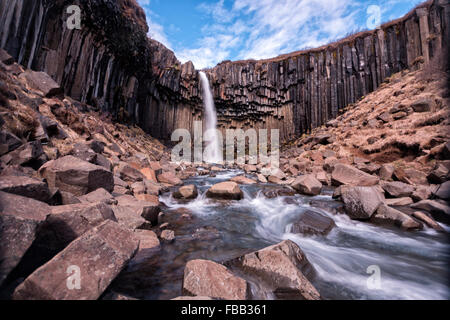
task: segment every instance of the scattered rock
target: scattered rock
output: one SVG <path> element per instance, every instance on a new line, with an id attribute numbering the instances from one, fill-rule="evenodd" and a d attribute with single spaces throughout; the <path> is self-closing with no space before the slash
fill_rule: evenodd
<path id="1" fill-rule="evenodd" d="M 418 210 L 423 210 L 429 213 L 437 220 L 445 223 L 450 224 L 450 206 L 448 206 L 448 205 L 435 200 L 423 200 L 410 206 L 412 208 Z"/>
<path id="2" fill-rule="evenodd" d="M 293 233 L 298 233 L 308 235 L 326 235 L 334 228 L 335 224 L 333 220 L 319 213 L 312 211 L 308 210 L 301 213 L 300 217 L 293 223 L 291 231 Z"/>
<path id="3" fill-rule="evenodd" d="M 12 151 L 16 149 L 22 145 L 22 142 L 18 137 L 11 133 L 6 131 L 0 131 L 0 156 L 4 156 L 3 155 Z"/>
<path id="4" fill-rule="evenodd" d="M 77 196 L 82 196 L 99 188 L 103 188 L 109 192 L 112 192 L 114 188 L 114 181 L 113 174 L 104 168 L 79 159 L 72 156 L 67 156 L 65 157 L 50 161 L 44 164 L 39 170 L 40 175 L 47 180 L 49 187 L 54 189 L 58 188 L 59 190 L 71 193 Z"/>
<path id="5" fill-rule="evenodd" d="M 165 172 L 157 176 L 157 180 L 161 183 L 164 183 L 175 186 L 182 185 L 183 183 L 174 173 L 170 172 Z"/>
<path id="6" fill-rule="evenodd" d="M 386 198 L 385 203 L 390 206 L 407 206 L 413 203 L 413 202 L 412 198 L 408 197 L 402 197 L 404 198 L 399 198 L 387 199 Z"/>
<path id="7" fill-rule="evenodd" d="M 133 183 L 136 182 L 141 181 L 145 178 L 144 174 L 143 174 L 137 169 L 124 162 L 120 162 L 115 172 L 120 178 L 121 179 L 127 182 Z"/>
<path id="8" fill-rule="evenodd" d="M 384 197 L 377 187 L 342 187 L 341 190 L 341 197 L 343 201 L 345 206 L 345 210 L 348 216 L 353 219 L 370 219 L 373 214 L 375 213 L 378 208 L 384 201 Z"/>
<path id="9" fill-rule="evenodd" d="M 400 211 L 390 207 L 385 204 L 381 204 L 378 208 L 375 214 L 371 217 L 370 221 L 377 224 L 388 225 L 394 225 L 406 230 L 421 229 L 422 225 L 406 214 Z"/>
<path id="10" fill-rule="evenodd" d="M 235 182 L 239 184 L 246 185 L 251 185 L 256 184 L 256 181 L 253 180 L 244 176 L 236 176 L 238 177 L 234 177 L 229 181 Z"/>
<path id="11" fill-rule="evenodd" d="M 50 192 L 45 182 L 35 179 L 22 176 L 2 176 L 0 179 L 0 191 L 2 191 L 34 199 L 39 201 L 46 202 L 50 201 Z"/>
<path id="12" fill-rule="evenodd" d="M 368 174 L 351 166 L 342 164 L 337 164 L 334 169 L 331 177 L 333 185 L 339 186 L 341 185 L 364 186 L 371 186 L 375 185 L 379 183 L 379 178 Z"/>
<path id="13" fill-rule="evenodd" d="M 437 198 L 445 200 L 450 201 L 450 181 L 448 181 L 440 185 L 435 193 L 435 195 Z"/>
<path id="14" fill-rule="evenodd" d="M 174 231 L 166 229 L 161 232 L 161 236 L 160 237 L 162 241 L 167 243 L 171 243 L 175 241 L 175 235 Z"/>
<path id="15" fill-rule="evenodd" d="M 203 260 L 192 260 L 187 263 L 184 273 L 183 286 L 183 295 L 194 296 L 206 296 L 228 300 L 246 300 L 250 298 L 250 291 L 249 284 L 243 279 L 234 275 L 224 266 L 211 261 Z"/>
<path id="16" fill-rule="evenodd" d="M 435 230 L 439 232 L 445 232 L 445 231 L 433 218 L 422 212 L 417 211 L 412 214 L 413 216 L 414 217 L 422 221 L 427 225 Z"/>
<path id="17" fill-rule="evenodd" d="M 421 113 L 426 112 L 430 112 L 432 108 L 433 104 L 433 102 L 431 99 L 427 98 L 422 98 L 424 99 L 421 99 L 412 103 L 411 106 L 411 107 L 414 111 L 415 112 Z"/>
<path id="18" fill-rule="evenodd" d="M 414 191 L 415 189 L 413 186 L 397 181 L 393 182 L 383 182 L 381 183 L 381 187 L 386 191 L 388 195 L 394 198 L 406 197 L 410 197 Z"/>
<path id="19" fill-rule="evenodd" d="M 196 186 L 194 185 L 189 185 L 185 186 L 179 187 L 177 191 L 173 193 L 173 197 L 176 199 L 187 199 L 185 200 L 196 199 L 198 196 L 198 191 Z"/>
<path id="20" fill-rule="evenodd" d="M 94 203 L 103 202 L 109 205 L 113 205 L 117 204 L 117 200 L 115 200 L 113 196 L 106 190 L 102 188 L 100 188 L 90 193 L 83 196 L 77 198 L 83 203 Z"/>
<path id="21" fill-rule="evenodd" d="M 241 200 L 243 197 L 243 193 L 236 182 L 222 182 L 211 187 L 206 193 L 207 197 L 216 199 L 229 200 Z"/>
<path id="22" fill-rule="evenodd" d="M 306 195 L 315 196 L 320 194 L 322 189 L 322 183 L 316 179 L 313 175 L 305 175 L 303 176 L 297 177 L 295 181 L 291 186 L 300 193 Z"/>
<path id="23" fill-rule="evenodd" d="M 392 179 L 392 177 L 394 173 L 395 169 L 395 168 L 393 165 L 389 164 L 386 164 L 382 165 L 379 171 L 379 175 L 380 179 L 387 181 L 393 180 Z"/>
<path id="24" fill-rule="evenodd" d="M 138 249 L 139 242 L 132 232 L 121 227 L 113 221 L 106 221 L 74 241 L 60 253 L 47 263 L 35 271 L 21 284 L 14 290 L 13 300 L 94 300 L 98 299 L 118 274 L 122 271 Z M 81 275 L 81 283 L 71 282 L 68 273 L 72 274 L 77 272 Z"/>
<path id="25" fill-rule="evenodd" d="M 24 79 L 25 79 L 29 86 L 42 92 L 44 96 L 49 98 L 54 96 L 63 94 L 63 89 L 47 74 L 43 72 L 36 72 L 31 70 L 27 70 L 18 77 Z"/>
<path id="26" fill-rule="evenodd" d="M 238 269 L 242 272 L 256 278 L 272 291 L 278 299 L 285 299 L 289 300 L 296 299 L 316 300 L 320 299 L 320 294 L 309 281 L 307 278 L 313 276 L 314 270 L 302 250 L 293 242 L 289 240 L 280 243 L 227 262 L 226 265 Z"/>

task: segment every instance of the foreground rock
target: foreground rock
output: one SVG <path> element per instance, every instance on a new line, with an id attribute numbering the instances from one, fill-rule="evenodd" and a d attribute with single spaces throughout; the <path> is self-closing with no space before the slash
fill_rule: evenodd
<path id="1" fill-rule="evenodd" d="M 95 165 L 72 156 L 67 156 L 65 157 L 54 160 L 48 162 L 39 169 L 40 175 L 47 180 L 49 187 L 54 189 L 58 188 L 59 190 L 71 193 L 77 196 L 82 196 L 98 189 L 103 188 L 109 192 L 112 192 L 114 188 L 114 178 L 112 173 L 103 167 Z"/>
<path id="2" fill-rule="evenodd" d="M 298 233 L 308 235 L 327 235 L 335 226 L 334 220 L 321 214 L 308 210 L 301 213 L 300 217 L 293 223 L 291 231 L 293 233 Z"/>
<path id="3" fill-rule="evenodd" d="M 295 181 L 291 186 L 300 193 L 306 195 L 315 196 L 320 194 L 322 189 L 322 183 L 315 178 L 314 176 L 310 175 L 304 175 L 304 176 L 297 177 Z"/>
<path id="4" fill-rule="evenodd" d="M 407 230 L 421 229 L 422 225 L 406 214 L 400 211 L 390 207 L 385 204 L 381 204 L 378 208 L 375 214 L 371 217 L 370 221 L 377 224 L 386 225 L 393 225 L 401 228 Z"/>
<path id="5" fill-rule="evenodd" d="M 341 189 L 341 197 L 343 202 L 345 206 L 345 210 L 347 214 L 350 218 L 359 220 L 370 219 L 373 214 L 375 213 L 378 208 L 384 201 L 384 197 L 377 187 L 352 187 L 346 186 Z"/>
<path id="6" fill-rule="evenodd" d="M 52 208 L 44 203 L 28 198 L 7 193 L 0 192 L 0 287 L 4 281 L 12 270 L 20 263 L 22 259 L 37 237 L 37 232 Z"/>
<path id="7" fill-rule="evenodd" d="M 234 275 L 224 266 L 211 261 L 203 260 L 192 260 L 187 263 L 184 273 L 183 286 L 183 295 L 190 296 L 205 296 L 228 300 L 246 300 L 250 298 L 250 291 L 248 283 L 243 279 Z"/>
<path id="8" fill-rule="evenodd" d="M 340 186 L 340 185 L 363 186 L 371 186 L 375 185 L 379 183 L 379 178 L 366 173 L 360 170 L 348 165 L 341 164 L 337 164 L 334 169 L 331 176 L 333 185 Z"/>
<path id="9" fill-rule="evenodd" d="M 424 200 L 419 202 L 412 205 L 411 204 L 411 208 L 421 210 L 423 210 L 431 214 L 436 220 L 449 224 L 450 222 L 450 206 L 442 202 L 441 202 L 434 200 Z"/>
<path id="10" fill-rule="evenodd" d="M 391 182 L 381 183 L 381 186 L 388 195 L 394 198 L 410 197 L 416 189 L 414 187 L 408 184 L 398 181 L 394 181 L 396 182 Z"/>
<path id="11" fill-rule="evenodd" d="M 242 272 L 258 279 L 266 287 L 275 294 L 278 299 L 297 299 L 316 300 L 320 299 L 320 295 L 307 278 L 312 276 L 314 270 L 301 249 L 294 242 L 287 240 L 278 244 L 227 262 L 226 265 L 238 269 Z"/>
<path id="12" fill-rule="evenodd" d="M 47 263 L 31 274 L 22 284 L 18 286 L 13 295 L 13 299 L 18 300 L 97 300 L 113 280 L 124 268 L 133 256 L 138 248 L 139 242 L 132 232 L 121 227 L 116 222 L 106 221 L 104 223 L 88 232 L 73 242 L 69 246 Z M 80 282 L 76 282 L 76 274 L 80 274 Z"/>
<path id="13" fill-rule="evenodd" d="M 50 192 L 45 182 L 36 179 L 30 178 L 23 176 L 2 176 L 0 179 L 0 191 L 11 193 L 44 202 L 48 202 L 50 199 Z"/>
<path id="14" fill-rule="evenodd" d="M 244 176 L 238 176 L 233 178 L 230 180 L 239 184 L 246 185 L 252 185 L 257 183 L 257 182 L 251 179 Z"/>
<path id="15" fill-rule="evenodd" d="M 198 194 L 198 191 L 196 186 L 194 185 L 187 185 L 189 186 L 184 186 L 179 188 L 176 192 L 173 193 L 173 197 L 176 199 L 183 199 L 188 200 L 197 198 Z"/>
<path id="16" fill-rule="evenodd" d="M 213 186 L 208 190 L 206 194 L 208 198 L 227 200 L 241 200 L 243 197 L 243 193 L 236 182 L 223 182 Z"/>
<path id="17" fill-rule="evenodd" d="M 139 200 L 132 196 L 124 195 L 116 198 L 118 202 L 118 206 L 127 208 L 133 212 L 135 216 L 141 217 L 150 222 L 154 226 L 156 226 L 158 222 L 158 216 L 161 211 L 160 206 L 159 208 L 159 203 Z"/>

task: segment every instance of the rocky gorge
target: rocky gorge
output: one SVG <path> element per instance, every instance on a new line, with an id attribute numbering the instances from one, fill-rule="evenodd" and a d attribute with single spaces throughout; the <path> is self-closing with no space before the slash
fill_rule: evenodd
<path id="1" fill-rule="evenodd" d="M 133 0 L 70 1 L 79 5 L 84 13 L 82 30 L 67 30 L 61 17 L 69 1 L 47 1 L 10 0 L 0 3 L 0 123 L 0 296 L 4 299 L 226 299 L 448 299 L 448 253 L 450 142 L 448 75 L 449 1 L 428 1 L 403 18 L 324 47 L 261 61 L 224 62 L 204 72 L 209 76 L 221 128 L 256 128 L 279 129 L 283 143 L 279 169 L 260 163 L 229 166 L 170 162 L 170 148 L 163 143 L 177 127 L 192 130 L 193 120 L 203 120 L 201 83 L 192 63 L 180 64 L 173 53 L 157 42 L 148 38 L 144 12 Z M 366 287 L 366 268 L 380 264 L 385 282 L 381 291 L 371 292 Z M 409 276 L 397 272 L 402 267 Z"/>

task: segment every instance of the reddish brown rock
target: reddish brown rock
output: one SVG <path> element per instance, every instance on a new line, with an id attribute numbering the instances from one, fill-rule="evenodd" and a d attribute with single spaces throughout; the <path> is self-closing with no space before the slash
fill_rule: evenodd
<path id="1" fill-rule="evenodd" d="M 27 70 L 19 76 L 24 79 L 25 79 L 29 86 L 42 92 L 45 97 L 50 97 L 62 94 L 63 92 L 62 88 L 47 74 L 43 72 L 36 72 L 31 70 Z"/>
<path id="2" fill-rule="evenodd" d="M 157 176 L 157 178 L 160 183 L 164 183 L 175 186 L 181 185 L 184 183 L 172 172 L 165 172 Z"/>
<path id="3" fill-rule="evenodd" d="M 216 199 L 231 200 L 241 200 L 243 197 L 243 193 L 240 189 L 237 183 L 233 182 L 222 182 L 211 187 L 207 192 L 207 197 Z"/>
<path id="4" fill-rule="evenodd" d="M 114 181 L 113 174 L 104 168 L 79 159 L 72 156 L 67 156 L 65 157 L 54 160 L 48 162 L 39 169 L 40 175 L 47 180 L 49 187 L 55 189 L 71 193 L 77 196 L 82 196 L 98 189 L 103 188 L 109 192 L 112 192 L 114 188 Z"/>
<path id="5" fill-rule="evenodd" d="M 184 199 L 188 200 L 197 198 L 198 194 L 198 191 L 196 186 L 194 185 L 189 185 L 185 186 L 179 187 L 177 191 L 173 193 L 173 197 L 177 199 Z"/>
<path id="6" fill-rule="evenodd" d="M 406 214 L 400 211 L 390 207 L 385 204 L 381 204 L 378 208 L 375 214 L 371 217 L 370 221 L 377 224 L 386 225 L 394 225 L 403 229 L 408 230 L 421 229 L 422 225 Z"/>
<path id="7" fill-rule="evenodd" d="M 353 187 L 347 186 L 342 188 L 341 189 L 341 197 L 344 204 L 347 215 L 354 219 L 370 219 L 373 214 L 375 213 L 378 208 L 384 201 L 384 197 L 380 191 L 375 187 Z"/>
<path id="8" fill-rule="evenodd" d="M 319 213 L 308 210 L 301 213 L 299 217 L 295 221 L 292 226 L 291 233 L 298 233 L 308 235 L 326 235 L 333 229 L 335 225 L 334 220 Z"/>
<path id="9" fill-rule="evenodd" d="M 247 300 L 250 296 L 250 289 L 248 283 L 243 279 L 234 275 L 224 266 L 211 261 L 203 260 L 192 260 L 187 263 L 184 273 L 183 286 L 183 295 L 194 296 L 206 296 L 228 300 Z"/>
<path id="10" fill-rule="evenodd" d="M 22 176 L 2 176 L 0 179 L 0 191 L 11 193 L 34 199 L 39 201 L 46 202 L 50 201 L 50 192 L 45 182 L 35 179 Z"/>
<path id="11" fill-rule="evenodd" d="M 143 201 L 141 201 L 132 196 L 124 195 L 116 198 L 118 202 L 118 206 L 125 207 L 129 208 L 139 216 L 145 219 L 150 222 L 155 226 L 158 222 L 158 215 L 160 212 L 159 201 L 158 203 Z"/>
<path id="12" fill-rule="evenodd" d="M 143 173 L 137 169 L 128 164 L 124 162 L 121 162 L 115 171 L 115 172 L 120 178 L 121 179 L 127 182 L 133 183 L 138 181 L 142 181 L 145 177 Z"/>
<path id="13" fill-rule="evenodd" d="M 342 164 L 337 164 L 334 169 L 332 175 L 332 183 L 337 186 L 341 185 L 364 186 L 372 186 L 378 184 L 379 178 L 368 174 L 351 166 Z"/>
<path id="14" fill-rule="evenodd" d="M 322 189 L 322 183 L 316 179 L 313 175 L 306 175 L 298 177 L 297 177 L 294 182 L 291 186 L 300 193 L 306 195 L 315 196 L 320 194 Z"/>
<path id="15" fill-rule="evenodd" d="M 256 278 L 260 281 L 272 291 L 278 299 L 287 299 L 291 300 L 296 299 L 316 300 L 320 299 L 320 294 L 309 281 L 307 278 L 313 274 L 314 270 L 302 250 L 293 242 L 289 240 L 277 244 L 230 261 L 225 264 L 231 267 L 237 268 L 242 272 Z"/>
<path id="16" fill-rule="evenodd" d="M 380 184 L 381 186 L 388 195 L 394 198 L 409 197 L 411 196 L 415 189 L 414 187 L 408 184 L 402 182 L 396 181 L 394 182 L 383 182 Z"/>
<path id="17" fill-rule="evenodd" d="M 235 182 L 242 185 L 251 185 L 256 184 L 256 181 L 253 180 L 244 176 L 236 176 L 238 177 L 234 177 L 229 181 Z"/>
<path id="18" fill-rule="evenodd" d="M 74 241 L 60 253 L 47 263 L 31 274 L 14 292 L 13 299 L 18 300 L 97 300 L 118 274 L 122 271 L 138 249 L 139 241 L 132 232 L 121 227 L 113 221 L 106 221 Z M 78 274 L 80 278 L 79 287 L 75 278 Z"/>
<path id="19" fill-rule="evenodd" d="M 445 231 L 433 218 L 426 214 L 422 212 L 417 211 L 413 213 L 412 216 L 422 221 L 427 225 L 435 230 L 439 232 L 445 232 Z"/>

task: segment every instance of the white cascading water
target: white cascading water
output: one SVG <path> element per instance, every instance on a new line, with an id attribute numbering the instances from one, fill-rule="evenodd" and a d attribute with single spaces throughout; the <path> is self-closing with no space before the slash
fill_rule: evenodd
<path id="1" fill-rule="evenodd" d="M 199 72 L 201 82 L 203 91 L 203 101 L 205 113 L 205 123 L 206 127 L 205 134 L 205 141 L 208 141 L 205 151 L 204 157 L 204 161 L 208 163 L 221 163 L 223 159 L 218 135 L 216 130 L 217 128 L 217 118 L 216 111 L 212 94 L 208 79 L 204 72 Z"/>

